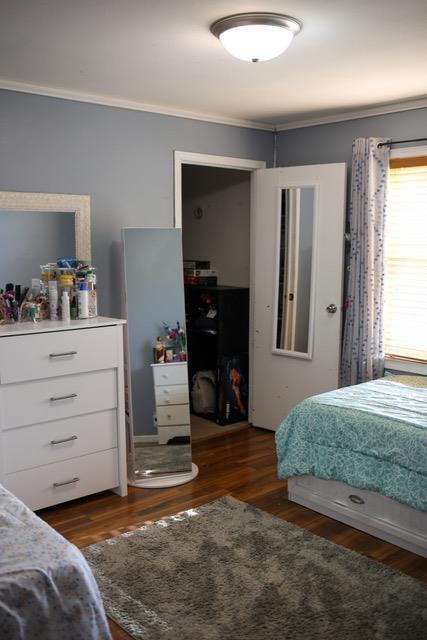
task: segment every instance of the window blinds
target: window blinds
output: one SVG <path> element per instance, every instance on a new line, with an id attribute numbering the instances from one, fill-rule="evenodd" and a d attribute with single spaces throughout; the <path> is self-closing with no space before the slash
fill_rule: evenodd
<path id="1" fill-rule="evenodd" d="M 427 157 L 423 166 L 396 166 L 397 161 L 392 161 L 390 170 L 385 243 L 385 352 L 387 356 L 427 361 Z"/>

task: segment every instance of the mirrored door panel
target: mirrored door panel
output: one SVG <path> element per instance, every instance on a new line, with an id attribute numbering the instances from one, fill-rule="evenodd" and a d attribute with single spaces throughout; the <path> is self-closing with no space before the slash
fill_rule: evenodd
<path id="1" fill-rule="evenodd" d="M 277 256 L 276 274 L 276 288 L 275 349 L 291 355 L 296 353 L 309 355 L 312 300 L 312 276 L 314 239 L 314 202 L 315 188 L 310 186 L 285 188 L 281 190 L 279 218 L 279 250 Z"/>

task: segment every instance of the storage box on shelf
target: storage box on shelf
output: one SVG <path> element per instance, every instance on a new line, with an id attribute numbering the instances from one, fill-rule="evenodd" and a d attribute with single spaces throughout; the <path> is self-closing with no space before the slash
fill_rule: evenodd
<path id="1" fill-rule="evenodd" d="M 127 491 L 123 381 L 123 320 L 100 318 L 67 322 L 48 321 L 0 326 L 0 482 L 34 510 L 46 507 L 106 489 L 112 489 L 121 495 L 126 495 Z"/>

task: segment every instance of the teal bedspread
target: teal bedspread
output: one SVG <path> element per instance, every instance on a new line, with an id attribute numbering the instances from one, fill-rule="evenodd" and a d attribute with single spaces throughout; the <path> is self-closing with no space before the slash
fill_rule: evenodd
<path id="1" fill-rule="evenodd" d="M 342 481 L 352 486 L 375 491 L 420 510 L 427 511 L 427 377 L 390 376 L 383 379 L 337 390 L 309 398 L 298 405 L 281 424 L 276 434 L 279 478 L 308 474 L 324 479 Z"/>

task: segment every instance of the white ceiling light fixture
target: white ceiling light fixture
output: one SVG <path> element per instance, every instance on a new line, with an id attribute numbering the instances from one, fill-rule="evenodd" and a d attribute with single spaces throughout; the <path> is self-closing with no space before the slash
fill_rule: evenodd
<path id="1" fill-rule="evenodd" d="M 235 14 L 218 20 L 212 24 L 210 30 L 219 39 L 226 50 L 235 57 L 241 60 L 255 62 L 270 60 L 282 54 L 288 47 L 294 38 L 302 29 L 302 23 L 296 19 L 282 14 L 261 12 Z"/>

